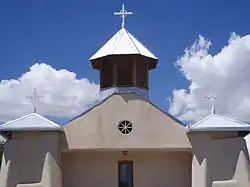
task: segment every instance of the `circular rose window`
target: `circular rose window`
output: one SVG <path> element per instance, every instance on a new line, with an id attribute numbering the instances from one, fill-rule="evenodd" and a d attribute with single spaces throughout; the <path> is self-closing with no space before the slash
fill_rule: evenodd
<path id="1" fill-rule="evenodd" d="M 132 132 L 133 128 L 132 127 L 132 123 L 131 122 L 127 120 L 124 120 L 120 122 L 118 126 L 119 131 L 123 134 L 126 135 L 130 134 Z"/>

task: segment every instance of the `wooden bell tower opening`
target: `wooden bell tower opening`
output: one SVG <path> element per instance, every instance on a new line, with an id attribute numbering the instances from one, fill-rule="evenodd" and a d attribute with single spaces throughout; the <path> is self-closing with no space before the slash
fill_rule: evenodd
<path id="1" fill-rule="evenodd" d="M 149 70 L 156 68 L 156 61 L 147 57 L 140 55 L 135 54 L 131 55 L 113 55 L 107 56 L 92 62 L 92 67 L 100 71 L 100 90 L 112 87 L 136 87 L 148 90 L 149 88 Z"/>

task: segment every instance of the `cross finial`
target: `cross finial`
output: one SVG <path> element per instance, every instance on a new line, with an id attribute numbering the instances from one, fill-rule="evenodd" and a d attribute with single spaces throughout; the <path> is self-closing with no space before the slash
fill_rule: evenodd
<path id="1" fill-rule="evenodd" d="M 125 18 L 127 15 L 131 15 L 134 13 L 132 12 L 127 12 L 125 9 L 125 7 L 123 3 L 122 6 L 122 10 L 119 12 L 115 12 L 114 15 L 118 15 L 122 17 L 122 27 L 124 27 L 125 23 Z"/>
<path id="2" fill-rule="evenodd" d="M 30 95 L 32 96 L 27 96 L 27 99 L 28 97 L 31 101 L 34 107 L 34 111 L 32 112 L 36 113 L 37 108 L 36 105 L 36 101 L 43 97 L 41 94 L 40 96 L 36 90 L 36 88 L 34 88 L 34 90 L 32 94 Z"/>
<path id="3" fill-rule="evenodd" d="M 204 98 L 211 100 L 212 105 L 211 112 L 213 114 L 217 113 L 216 112 L 215 107 L 215 102 L 214 102 L 216 98 L 215 96 L 207 96 Z"/>

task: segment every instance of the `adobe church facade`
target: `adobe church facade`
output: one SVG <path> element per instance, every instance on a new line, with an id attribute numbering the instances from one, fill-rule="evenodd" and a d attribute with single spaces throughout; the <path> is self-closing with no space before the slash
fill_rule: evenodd
<path id="1" fill-rule="evenodd" d="M 122 28 L 102 47 L 90 58 L 91 66 L 100 72 L 100 93 L 107 97 L 61 127 L 36 113 L 32 113 L 4 124 L 0 126 L 0 131 L 7 139 L 5 146 L 0 175 L 0 187 L 250 187 L 249 158 L 244 136 L 250 132 L 250 126 L 246 124 L 218 115 L 213 111 L 208 117 L 197 123 L 186 127 L 178 120 L 166 113 L 150 102 L 148 97 L 149 83 L 149 71 L 156 68 L 158 59 L 124 28 L 124 18 L 127 13 L 124 9 L 118 14 L 122 16 L 123 20 Z"/>

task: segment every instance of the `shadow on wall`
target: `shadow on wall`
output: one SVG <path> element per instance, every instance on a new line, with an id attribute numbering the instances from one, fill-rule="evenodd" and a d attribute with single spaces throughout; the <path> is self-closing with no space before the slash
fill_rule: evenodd
<path id="1" fill-rule="evenodd" d="M 0 176 L 0 186 L 14 187 L 18 184 L 36 184 L 41 183 L 43 184 L 53 182 L 59 178 L 59 170 L 57 164 L 58 154 L 59 156 L 58 143 L 59 137 L 58 132 L 20 132 L 13 134 L 12 139 L 5 144 L 2 168 Z M 50 172 L 52 176 L 48 176 Z M 48 186 L 47 184 L 43 186 Z M 57 181 L 54 183 L 58 183 Z"/>
<path id="2" fill-rule="evenodd" d="M 232 132 L 224 132 L 220 133 L 212 132 L 207 133 L 203 132 L 198 132 L 194 133 L 190 133 L 189 138 L 192 145 L 194 157 L 196 158 L 200 166 L 205 159 L 207 160 L 206 174 L 208 186 L 212 186 L 212 182 L 216 181 L 215 186 L 225 185 L 220 183 L 220 181 L 228 181 L 230 185 L 233 184 L 232 180 L 234 180 L 235 176 L 239 175 L 239 171 L 244 170 L 244 174 L 246 172 L 244 169 L 245 167 L 249 167 L 247 163 L 246 166 L 238 165 L 242 158 L 239 156 L 242 154 L 246 157 L 249 164 L 249 157 L 247 148 L 246 143 L 244 139 L 240 137 L 234 136 Z M 241 180 L 240 178 L 236 180 Z"/>
<path id="3" fill-rule="evenodd" d="M 211 159 L 209 159 L 209 164 L 211 172 L 211 177 L 213 181 L 229 180 L 233 179 L 233 178 L 235 174 L 240 152 L 242 151 L 248 159 L 249 161 L 249 158 L 245 140 L 239 137 L 240 138 L 235 138 L 219 140 L 215 139 L 211 141 L 212 145 L 211 146 L 212 150 L 211 151 Z"/>
<path id="4" fill-rule="evenodd" d="M 59 144 L 61 151 L 64 151 L 62 152 L 67 151 L 69 150 L 69 147 L 65 132 L 66 131 L 62 131 L 60 134 L 60 146 Z"/>
<path id="5" fill-rule="evenodd" d="M 45 157 L 46 155 L 46 151 L 42 150 L 38 151 L 38 149 L 41 149 L 41 146 L 37 145 L 37 147 L 33 147 L 29 142 L 37 142 L 33 138 L 27 137 L 24 139 L 13 139 L 5 144 L 4 151 L 4 158 L 3 158 L 5 162 L 2 166 L 7 165 L 11 160 L 11 163 L 8 169 L 7 178 L 7 184 L 10 186 L 14 186 L 20 183 L 37 183 L 41 181 L 44 164 Z M 33 156 L 29 156 L 27 160 L 27 155 L 31 155 Z"/>

